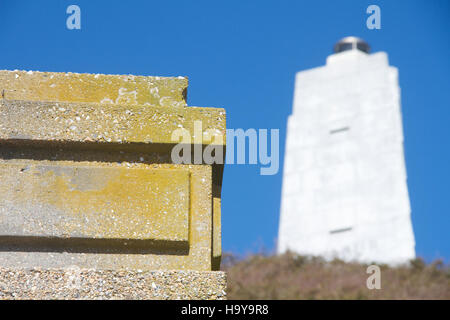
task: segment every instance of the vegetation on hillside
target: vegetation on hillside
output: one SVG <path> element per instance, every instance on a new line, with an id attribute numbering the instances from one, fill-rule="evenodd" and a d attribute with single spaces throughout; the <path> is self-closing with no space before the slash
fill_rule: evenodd
<path id="1" fill-rule="evenodd" d="M 379 265 L 381 270 L 381 290 L 374 289 L 370 290 L 366 286 L 367 279 L 371 274 L 366 273 L 368 265 L 355 263 L 348 263 L 338 260 L 327 262 L 320 258 L 300 256 L 290 253 L 278 256 L 259 254 L 240 259 L 230 255 L 225 255 L 223 261 L 223 268 L 228 274 L 228 299 L 450 299 L 450 267 L 439 260 L 429 264 L 420 259 L 413 260 L 407 265 L 392 267 L 385 265 Z"/>

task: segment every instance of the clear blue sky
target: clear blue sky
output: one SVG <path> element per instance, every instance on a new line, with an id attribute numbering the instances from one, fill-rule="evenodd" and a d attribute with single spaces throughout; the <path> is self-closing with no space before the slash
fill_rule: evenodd
<path id="1" fill-rule="evenodd" d="M 407 170 L 417 254 L 429 260 L 436 258 L 450 258 L 450 21 L 450 1 L 360 1 L 213 1 L 131 1 L 70 0 L 32 1 L 0 0 L 0 69 L 23 69 L 28 70 L 172 76 L 189 76 L 188 104 L 193 106 L 226 107 L 228 128 L 280 128 L 282 165 L 287 117 L 291 110 L 295 72 L 324 64 L 334 42 L 344 36 L 355 35 L 366 39 L 375 51 L 388 51 L 391 64 L 399 68 L 403 113 Z M 223 188 L 223 250 L 245 253 L 257 250 L 262 246 L 271 250 L 277 237 L 282 173 L 274 176 L 259 176 L 259 167 L 248 165 L 230 165 L 225 168 Z M 82 30 L 72 32 L 66 28 L 66 7 L 74 3 L 81 7 Z M 381 7 L 381 30 L 367 30 L 365 9 L 372 3 Z"/>

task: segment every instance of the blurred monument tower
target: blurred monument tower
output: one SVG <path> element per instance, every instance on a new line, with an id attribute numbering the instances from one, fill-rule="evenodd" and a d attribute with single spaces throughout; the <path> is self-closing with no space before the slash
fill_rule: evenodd
<path id="1" fill-rule="evenodd" d="M 383 52 L 369 54 L 370 46 L 362 40 L 354 37 L 347 37 L 338 42 L 333 49 L 335 53 L 327 57 L 326 65 L 297 73 L 292 115 L 288 119 L 288 126 L 282 193 L 281 214 L 277 252 L 282 253 L 288 250 L 301 254 L 322 256 L 329 260 L 336 257 L 346 261 L 373 262 L 395 264 L 405 262 L 415 257 L 415 244 L 410 215 L 410 206 L 406 180 L 400 100 L 400 89 L 398 83 L 398 69 L 389 65 L 387 53 Z"/>

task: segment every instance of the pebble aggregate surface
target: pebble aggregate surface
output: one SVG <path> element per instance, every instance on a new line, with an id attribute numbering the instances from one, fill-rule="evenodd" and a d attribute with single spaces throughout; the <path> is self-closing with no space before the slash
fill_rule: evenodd
<path id="1" fill-rule="evenodd" d="M 31 299 L 48 300 L 59 299 L 64 300 L 71 299 L 88 300 L 93 299 L 107 300 L 111 299 L 130 300 L 186 300 L 190 299 L 201 300 L 226 300 L 226 273 L 219 271 L 213 271 L 209 272 L 168 270 L 169 271 L 122 271 L 69 268 L 65 269 L 19 269 L 15 270 L 0 268 L 0 299 Z"/>

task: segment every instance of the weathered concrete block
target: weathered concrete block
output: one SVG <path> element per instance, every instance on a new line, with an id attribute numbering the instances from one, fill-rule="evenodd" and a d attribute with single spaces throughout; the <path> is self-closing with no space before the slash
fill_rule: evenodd
<path id="1" fill-rule="evenodd" d="M 141 145 L 154 146 L 161 152 L 161 143 L 171 147 L 174 143 L 171 138 L 172 132 L 180 127 L 189 131 L 190 135 L 194 137 L 194 123 L 197 119 L 202 122 L 202 129 L 205 131 L 209 129 L 215 130 L 225 137 L 225 110 L 218 108 L 201 108 L 197 107 L 173 108 L 138 105 L 119 105 L 88 103 L 42 102 L 16 100 L 12 101 L 3 99 L 0 103 L 0 140 L 13 144 L 23 144 L 27 143 L 35 146 L 47 142 L 64 142 L 87 146 L 89 142 L 96 143 L 106 142 L 111 144 L 102 147 L 111 147 L 120 143 L 124 148 L 137 147 Z"/>
<path id="2" fill-rule="evenodd" d="M 123 75 L 86 74 L 25 71 L 14 71 L 0 70 L 1 98 L 9 100 L 48 101 L 71 102 L 89 102 L 111 104 L 120 104 L 147 105 L 173 107 L 179 107 L 186 106 L 186 94 L 188 83 L 187 78 L 181 77 L 176 78 Z"/>
<path id="3" fill-rule="evenodd" d="M 23 237 L 103 239 L 128 239 L 183 242 L 187 244 L 189 240 L 189 204 L 190 196 L 189 171 L 180 169 L 162 169 L 142 168 L 87 166 L 30 164 L 25 165 L 11 164 L 0 164 L 1 189 L 2 199 L 7 199 L 0 208 L 0 237 Z"/>
<path id="4" fill-rule="evenodd" d="M 170 153 L 176 142 L 172 141 L 171 133 L 178 128 L 186 128 L 191 136 L 195 136 L 194 121 L 202 121 L 203 130 L 211 129 L 225 136 L 225 114 L 223 109 L 185 107 L 187 78 L 171 78 L 6 71 L 0 71 L 0 196 L 0 266 L 9 270 L 42 268 L 46 270 L 62 270 L 74 266 L 85 269 L 122 271 L 185 270 L 207 271 L 219 269 L 221 250 L 220 196 L 223 165 L 213 164 L 179 164 L 172 162 Z"/>

